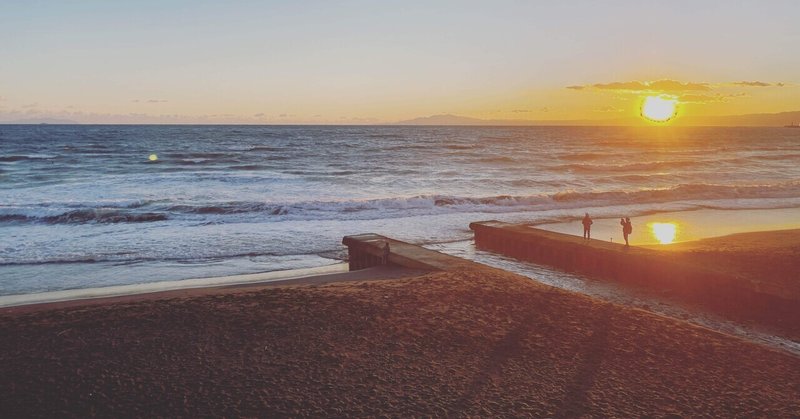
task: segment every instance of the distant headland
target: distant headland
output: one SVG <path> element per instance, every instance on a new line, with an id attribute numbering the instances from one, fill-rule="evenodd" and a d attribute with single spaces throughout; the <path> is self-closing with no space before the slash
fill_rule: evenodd
<path id="1" fill-rule="evenodd" d="M 490 119 L 483 119 L 447 114 L 426 116 L 397 122 L 390 125 L 413 125 L 420 126 L 443 125 L 478 126 L 635 126 L 645 124 L 642 120 L 636 117 L 605 119 L 555 120 Z M 675 125 L 686 126 L 749 126 L 778 127 L 787 126 L 786 121 L 800 120 L 800 111 L 792 111 L 790 112 L 749 114 L 720 116 L 685 116 L 676 121 Z"/>

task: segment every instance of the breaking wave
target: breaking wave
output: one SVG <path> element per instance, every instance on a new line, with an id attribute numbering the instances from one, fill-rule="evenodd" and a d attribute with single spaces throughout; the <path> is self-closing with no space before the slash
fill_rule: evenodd
<path id="1" fill-rule="evenodd" d="M 521 196 L 503 195 L 476 197 L 445 195 L 431 195 L 363 200 L 313 201 L 286 203 L 238 202 L 191 204 L 157 201 L 140 201 L 113 208 L 82 208 L 49 215 L 41 215 L 41 208 L 16 212 L 13 208 L 0 208 L 0 222 L 9 223 L 83 224 L 88 223 L 136 223 L 162 221 L 178 217 L 212 218 L 217 222 L 226 222 L 225 217 L 239 216 L 231 221 L 242 222 L 264 222 L 290 220 L 333 220 L 372 219 L 462 213 L 501 213 L 651 204 L 678 202 L 696 202 L 700 205 L 708 205 L 709 201 L 730 200 L 729 208 L 775 207 L 773 202 L 737 202 L 741 200 L 800 198 L 800 180 L 769 185 L 742 185 L 684 184 L 669 188 L 626 191 L 620 190 L 582 192 L 578 191 L 564 191 L 556 193 Z"/>

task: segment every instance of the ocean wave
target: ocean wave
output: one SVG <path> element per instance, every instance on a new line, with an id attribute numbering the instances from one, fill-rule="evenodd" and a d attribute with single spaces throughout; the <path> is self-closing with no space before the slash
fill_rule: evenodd
<path id="1" fill-rule="evenodd" d="M 52 214 L 53 207 L 48 208 L 50 214 L 41 214 L 41 208 L 23 210 L 5 209 L 0 216 L 0 222 L 39 222 L 53 224 L 108 223 L 132 223 L 162 221 L 167 219 L 193 217 L 214 217 L 207 220 L 226 222 L 227 218 L 219 219 L 215 217 L 237 217 L 229 220 L 237 222 L 262 222 L 292 220 L 341 220 L 393 218 L 460 213 L 497 213 L 546 211 L 551 210 L 683 202 L 693 202 L 697 205 L 705 205 L 712 201 L 727 200 L 765 200 L 765 208 L 775 206 L 768 199 L 800 198 L 800 180 L 766 185 L 683 184 L 668 188 L 631 190 L 581 191 L 566 190 L 550 194 L 524 195 L 498 195 L 478 197 L 447 195 L 425 195 L 359 200 L 293 202 L 289 203 L 243 201 L 193 204 L 168 201 L 142 201 L 122 203 L 115 207 L 83 208 Z M 748 202 L 745 207 L 752 208 L 753 202 Z"/>
<path id="2" fill-rule="evenodd" d="M 247 258 L 276 257 L 292 255 L 310 256 L 319 254 L 314 252 L 306 253 L 292 253 L 286 252 L 233 252 L 227 253 L 223 252 L 206 255 L 199 258 L 194 255 L 168 256 L 148 256 L 133 252 L 103 253 L 88 255 L 60 256 L 50 257 L 33 257 L 25 259 L 11 260 L 5 260 L 0 257 L 0 266 L 39 265 L 62 264 L 88 264 L 101 263 L 132 264 L 146 262 L 176 262 L 186 264 L 205 264 L 221 260 L 237 258 Z M 329 250 L 328 254 L 334 252 Z"/>
<path id="3" fill-rule="evenodd" d="M 570 164 L 558 166 L 553 169 L 557 171 L 566 170 L 581 173 L 604 173 L 627 172 L 662 170 L 666 170 L 691 167 L 700 165 L 701 161 L 691 160 L 678 160 L 674 161 L 657 161 L 641 163 L 617 164 L 619 165 L 609 164 Z"/>
<path id="4" fill-rule="evenodd" d="M 43 217 L 41 221 L 50 224 L 80 224 L 92 222 L 99 223 L 133 223 L 163 221 L 168 218 L 166 214 L 158 213 L 132 213 L 119 210 L 89 209 L 82 209 L 80 210 L 70 211 L 59 215 Z"/>
<path id="5" fill-rule="evenodd" d="M 65 212 L 59 214 L 46 216 L 15 213 L 0 214 L 0 223 L 23 223 L 28 222 L 50 224 L 76 224 L 97 223 L 101 224 L 124 223 L 137 223 L 146 222 L 163 221 L 168 219 L 168 214 L 153 212 L 140 213 L 130 212 L 119 209 L 79 209 Z"/>
<path id="6" fill-rule="evenodd" d="M 507 156 L 487 156 L 483 157 L 479 157 L 474 160 L 482 163 L 496 163 L 505 164 L 516 163 L 517 161 L 515 158 Z"/>
<path id="7" fill-rule="evenodd" d="M 0 156 L 0 162 L 13 162 L 29 160 L 47 160 L 57 158 L 58 156 L 53 155 L 37 154 L 32 155 L 20 155 Z"/>

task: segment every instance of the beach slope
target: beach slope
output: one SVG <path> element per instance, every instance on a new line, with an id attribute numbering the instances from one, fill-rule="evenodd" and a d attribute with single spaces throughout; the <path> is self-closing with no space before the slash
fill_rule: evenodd
<path id="1" fill-rule="evenodd" d="M 800 358 L 679 321 L 543 286 L 522 277 L 493 270 L 473 269 L 381 281 L 242 288 L 168 298 L 143 298 L 108 304 L 81 305 L 19 312 L 0 310 L 0 415 L 4 417 L 53 416 L 317 416 L 523 416 L 642 416 L 646 415 L 787 417 L 800 411 Z"/>

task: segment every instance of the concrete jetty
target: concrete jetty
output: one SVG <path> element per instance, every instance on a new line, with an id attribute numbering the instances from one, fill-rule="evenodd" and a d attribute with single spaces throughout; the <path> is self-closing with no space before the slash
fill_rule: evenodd
<path id="1" fill-rule="evenodd" d="M 348 247 L 349 259 L 349 269 L 353 271 L 384 264 L 384 246 L 388 244 L 389 248 L 385 263 L 415 269 L 438 271 L 448 271 L 468 268 L 493 269 L 486 266 L 470 261 L 431 250 L 415 245 L 376 234 L 370 233 L 343 237 L 342 243 Z"/>
<path id="2" fill-rule="evenodd" d="M 700 265 L 677 262 L 674 256 L 667 252 L 596 240 L 586 241 L 581 237 L 542 230 L 525 225 L 512 224 L 496 221 L 471 222 L 470 227 L 474 232 L 476 247 L 495 252 L 518 259 L 555 267 L 562 270 L 581 273 L 586 275 L 644 287 L 649 290 L 681 297 L 687 297 L 691 300 L 734 308 L 739 304 L 746 304 L 751 308 L 774 309 L 781 306 L 792 312 L 797 312 L 797 296 L 787 296 L 779 290 L 770 289 L 763 285 Z"/>

